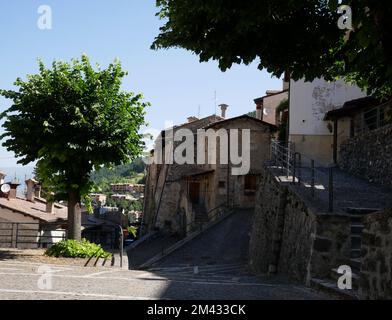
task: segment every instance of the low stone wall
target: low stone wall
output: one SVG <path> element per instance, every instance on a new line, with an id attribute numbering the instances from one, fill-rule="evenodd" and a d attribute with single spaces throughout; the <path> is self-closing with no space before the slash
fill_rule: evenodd
<path id="1" fill-rule="evenodd" d="M 386 185 L 392 185 L 392 161 L 388 161 L 388 159 L 392 159 L 392 142 L 391 138 L 392 134 L 392 124 L 379 129 L 351 139 L 344 143 L 341 147 L 339 164 L 342 169 L 356 175 L 364 178 L 370 181 Z"/>
<path id="2" fill-rule="evenodd" d="M 327 278 L 332 270 L 347 262 L 350 254 L 350 218 L 344 215 L 324 214 L 318 214 L 294 192 L 289 183 L 283 183 L 277 180 L 273 174 L 267 169 L 264 174 L 257 195 L 255 214 L 250 244 L 250 267 L 256 273 L 277 273 L 285 275 L 303 283 L 308 283 L 311 278 Z"/>
<path id="3" fill-rule="evenodd" d="M 361 299 L 392 299 L 392 209 L 381 213 L 377 213 L 366 216 L 363 220 L 365 227 L 363 232 L 362 243 L 361 276 L 359 293 Z"/>
<path id="4" fill-rule="evenodd" d="M 274 241 L 275 231 L 277 227 L 277 221 L 278 217 L 283 218 L 284 213 L 280 208 L 281 197 L 287 190 L 283 188 L 279 188 L 278 184 L 274 182 L 274 178 L 272 175 L 264 174 L 258 189 L 256 197 L 255 212 L 252 231 L 250 241 L 250 265 L 254 272 L 259 273 L 267 273 L 271 264 L 275 263 L 276 255 L 273 254 L 273 243 L 275 246 L 275 250 L 278 250 L 277 245 L 280 245 L 280 239 L 278 238 Z"/>

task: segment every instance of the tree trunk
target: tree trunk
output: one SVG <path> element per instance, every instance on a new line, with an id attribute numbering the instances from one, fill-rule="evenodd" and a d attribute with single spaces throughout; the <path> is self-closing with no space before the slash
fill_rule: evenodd
<path id="1" fill-rule="evenodd" d="M 68 194 L 68 239 L 70 239 L 80 241 L 81 239 L 81 214 L 80 195 L 78 191 L 70 191 Z"/>

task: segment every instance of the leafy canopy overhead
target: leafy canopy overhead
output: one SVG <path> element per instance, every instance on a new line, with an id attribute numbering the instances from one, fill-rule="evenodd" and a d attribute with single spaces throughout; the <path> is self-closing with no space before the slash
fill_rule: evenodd
<path id="1" fill-rule="evenodd" d="M 74 191 L 82 195 L 87 194 L 91 186 L 89 181 L 90 172 L 105 166 L 111 166 L 127 163 L 140 155 L 143 149 L 142 136 L 137 132 L 144 123 L 145 107 L 149 104 L 142 101 L 142 95 L 126 92 L 121 89 L 122 80 L 127 74 L 122 68 L 120 62 L 116 61 L 103 70 L 97 67 L 97 71 L 92 67 L 87 56 L 82 56 L 81 60 L 74 60 L 70 63 L 57 61 L 53 62 L 52 68 L 47 68 L 39 61 L 39 74 L 27 75 L 27 80 L 17 79 L 14 85 L 20 88 L 16 91 L 10 90 L 1 90 L 0 94 L 13 101 L 13 105 L 3 113 L 5 133 L 0 137 L 5 140 L 3 144 L 9 151 L 13 151 L 21 164 L 26 165 L 37 160 L 37 174 L 43 181 L 44 185 L 53 187 L 59 195 Z"/>
<path id="2" fill-rule="evenodd" d="M 166 20 L 152 46 L 153 49 L 176 47 L 184 48 L 199 55 L 201 63 L 212 59 L 219 61 L 219 67 L 224 71 L 234 64 L 248 64 L 256 60 L 260 62 L 259 69 L 264 69 L 276 76 L 281 76 L 285 71 L 289 72 L 294 80 L 304 78 L 309 81 L 323 76 L 328 80 L 344 77 L 377 96 L 392 96 L 392 31 L 392 2 L 388 0 L 351 0 L 342 2 L 352 7 L 354 29 L 346 42 L 347 30 L 338 29 L 338 20 L 342 15 L 337 12 L 339 0 L 253 0 L 245 1 L 223 0 L 157 0 L 157 5 L 160 9 L 159 16 Z"/>

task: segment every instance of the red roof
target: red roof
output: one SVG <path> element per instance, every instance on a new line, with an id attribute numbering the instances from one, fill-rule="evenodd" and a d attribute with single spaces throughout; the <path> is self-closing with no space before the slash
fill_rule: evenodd
<path id="1" fill-rule="evenodd" d="M 63 206 L 59 204 L 55 204 L 54 209 L 54 213 L 46 213 L 46 201 L 43 199 L 36 199 L 39 201 L 31 202 L 22 198 L 9 199 L 7 198 L 0 198 L 0 217 L 1 215 L 1 208 L 5 208 L 19 213 L 32 218 L 38 220 L 46 222 L 53 222 L 59 220 L 67 220 L 67 207 Z"/>

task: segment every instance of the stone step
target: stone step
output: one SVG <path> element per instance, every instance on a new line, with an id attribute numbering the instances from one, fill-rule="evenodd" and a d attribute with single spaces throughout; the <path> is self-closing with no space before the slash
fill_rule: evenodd
<path id="1" fill-rule="evenodd" d="M 352 286 L 353 290 L 358 290 L 359 286 L 360 279 L 359 272 L 358 272 L 353 269 L 352 270 Z M 330 275 L 331 281 L 337 285 L 338 281 L 343 275 L 338 273 L 338 269 L 336 268 L 337 269 L 332 269 Z"/>
<path id="2" fill-rule="evenodd" d="M 361 259 L 359 258 L 353 258 L 351 259 L 350 260 L 350 266 L 352 267 L 353 271 L 359 272 L 361 267 Z"/>
<path id="3" fill-rule="evenodd" d="M 335 268 L 331 270 L 331 276 L 332 276 L 331 278 L 334 282 L 336 279 L 336 281 L 343 275 L 338 273 L 338 268 Z M 352 271 L 352 274 L 353 280 L 359 281 L 359 273 L 358 273 L 354 271 Z"/>
<path id="4" fill-rule="evenodd" d="M 352 223 L 351 226 L 351 234 L 359 235 L 362 234 L 363 228 L 364 230 L 364 225 L 361 223 L 355 222 L 357 223 Z"/>
<path id="5" fill-rule="evenodd" d="M 351 237 L 351 249 L 360 249 L 361 247 L 362 239 L 361 235 L 356 235 L 352 234 Z"/>
<path id="6" fill-rule="evenodd" d="M 337 284 L 327 280 L 324 280 L 313 278 L 310 281 L 310 287 L 314 289 L 327 294 L 335 298 L 345 300 L 358 300 L 358 295 L 356 290 L 340 290 L 337 286 Z"/>
<path id="7" fill-rule="evenodd" d="M 346 212 L 353 215 L 365 215 L 381 211 L 383 210 L 379 208 L 366 208 L 358 207 L 360 208 L 348 207 L 350 208 L 346 208 L 345 211 Z"/>
<path id="8" fill-rule="evenodd" d="M 351 249 L 350 256 L 350 258 L 354 259 L 358 259 L 361 258 L 361 249 Z"/>
<path id="9" fill-rule="evenodd" d="M 362 224 L 363 222 L 363 216 L 359 215 L 357 215 L 349 217 L 351 218 L 351 223 L 354 224 Z"/>

